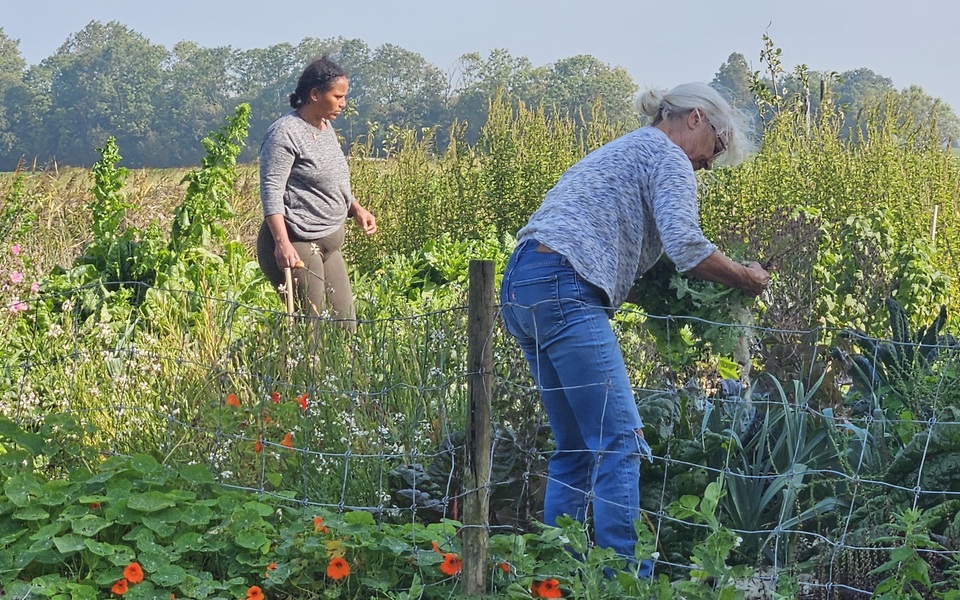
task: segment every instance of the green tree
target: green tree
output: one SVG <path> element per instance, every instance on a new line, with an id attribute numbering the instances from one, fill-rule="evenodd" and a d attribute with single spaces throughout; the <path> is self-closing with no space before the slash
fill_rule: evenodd
<path id="1" fill-rule="evenodd" d="M 305 66 L 295 47 L 288 43 L 280 43 L 266 48 L 249 50 L 240 52 L 236 55 L 237 87 L 240 92 L 237 103 L 247 103 L 250 107 L 250 136 L 255 142 L 247 146 L 241 156 L 241 160 L 250 160 L 256 157 L 260 141 L 271 123 L 291 109 L 289 103 L 289 96 L 295 89 L 297 79 Z"/>
<path id="2" fill-rule="evenodd" d="M 103 145 L 110 136 L 114 136 L 133 166 L 151 163 L 155 137 L 155 108 L 161 95 L 162 65 L 168 54 L 162 46 L 154 45 L 141 35 L 116 22 L 105 24 L 93 20 L 84 29 L 68 38 L 55 55 L 42 63 L 48 71 L 51 108 L 46 116 L 52 127 L 49 151 L 79 164 L 92 164 L 97 158 L 95 148 Z"/>
<path id="3" fill-rule="evenodd" d="M 732 53 L 721 66 L 711 82 L 711 86 L 718 90 L 732 105 L 745 113 L 755 127 L 759 125 L 759 111 L 754 94 L 751 88 L 753 74 L 744 56 L 739 53 Z"/>
<path id="4" fill-rule="evenodd" d="M 628 121 L 634 116 L 633 100 L 638 88 L 624 68 L 620 67 L 611 67 L 588 55 L 578 55 L 558 61 L 543 72 L 543 84 L 544 90 L 542 100 L 545 108 L 553 110 L 562 115 L 586 122 L 590 121 L 592 108 L 597 105 L 601 105 L 608 118 L 613 121 Z"/>
<path id="5" fill-rule="evenodd" d="M 153 166 L 157 167 L 183 165 L 198 162 L 203 155 L 202 141 L 208 131 L 216 130 L 237 104 L 238 89 L 236 71 L 236 53 L 231 47 L 203 48 L 192 42 L 183 41 L 175 45 L 164 73 L 163 92 L 159 99 L 155 128 L 159 132 L 158 149 Z"/>
<path id="6" fill-rule="evenodd" d="M 513 57 L 506 49 L 493 49 L 486 60 L 478 53 L 469 53 L 460 57 L 458 69 L 459 80 L 455 86 L 455 99 L 452 106 L 452 116 L 467 125 L 465 136 L 468 143 L 475 143 L 486 120 L 491 100 L 500 93 L 516 102 L 520 101 L 529 102 L 534 96 L 538 80 L 535 68 L 527 57 Z"/>
<path id="7" fill-rule="evenodd" d="M 898 92 L 901 104 L 907 113 L 911 115 L 914 121 L 918 123 L 931 121 L 935 123 L 943 144 L 950 144 L 960 139 L 960 120 L 950 106 L 940 99 L 928 95 L 920 86 L 912 85 Z"/>
<path id="8" fill-rule="evenodd" d="M 438 68 L 428 62 L 419 54 L 391 44 L 384 44 L 373 50 L 368 61 L 358 66 L 351 76 L 351 94 L 360 117 L 371 123 L 379 141 L 390 126 L 412 129 L 431 128 L 447 121 L 446 112 L 448 86 L 446 78 Z"/>
<path id="9" fill-rule="evenodd" d="M 11 110 L 12 92 L 21 86 L 25 72 L 26 65 L 19 48 L 19 40 L 10 39 L 0 26 L 0 100 L 3 100 L 0 104 L 0 156 L 8 157 L 19 144 L 16 134 L 12 131 Z"/>

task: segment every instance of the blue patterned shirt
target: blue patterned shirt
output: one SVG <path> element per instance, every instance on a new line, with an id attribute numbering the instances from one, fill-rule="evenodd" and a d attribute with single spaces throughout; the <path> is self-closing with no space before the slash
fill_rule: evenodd
<path id="1" fill-rule="evenodd" d="M 653 265 L 664 251 L 680 272 L 692 269 L 714 252 L 717 247 L 706 239 L 700 227 L 696 177 L 691 162 L 682 149 L 656 127 L 643 127 L 614 140 L 590 153 L 564 173 L 526 225 L 517 234 L 517 241 L 533 238 L 565 256 L 580 276 L 605 291 L 612 307 L 617 308 L 625 301 L 634 281 Z"/>

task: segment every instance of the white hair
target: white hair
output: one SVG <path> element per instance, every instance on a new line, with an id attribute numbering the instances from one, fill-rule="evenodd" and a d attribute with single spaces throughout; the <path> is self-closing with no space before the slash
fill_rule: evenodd
<path id="1" fill-rule="evenodd" d="M 651 89 L 643 93 L 636 101 L 637 110 L 647 116 L 652 117 L 654 126 L 663 120 L 681 118 L 698 109 L 703 112 L 707 120 L 716 130 L 726 144 L 726 151 L 715 159 L 718 164 L 727 166 L 739 164 L 750 153 L 754 151 L 755 146 L 751 139 L 751 129 L 748 119 L 742 112 L 731 107 L 718 91 L 705 83 L 694 82 L 679 85 L 668 91 Z"/>

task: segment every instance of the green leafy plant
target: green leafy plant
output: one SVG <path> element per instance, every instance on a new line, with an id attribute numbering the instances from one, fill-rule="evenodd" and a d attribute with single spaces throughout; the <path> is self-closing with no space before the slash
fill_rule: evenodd
<path id="1" fill-rule="evenodd" d="M 926 597 L 924 593 L 931 587 L 928 564 L 920 552 L 927 550 L 942 550 L 942 546 L 931 539 L 928 532 L 931 521 L 925 518 L 923 511 L 914 509 L 906 509 L 895 515 L 894 528 L 898 535 L 885 536 L 877 539 L 877 543 L 900 544 L 890 552 L 889 560 L 871 571 L 871 575 L 888 575 L 875 588 L 873 597 L 883 600 L 904 599 L 920 599 Z"/>

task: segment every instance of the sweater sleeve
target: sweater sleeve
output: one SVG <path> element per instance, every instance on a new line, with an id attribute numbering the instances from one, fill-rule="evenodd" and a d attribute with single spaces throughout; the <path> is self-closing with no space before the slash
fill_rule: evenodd
<path id="1" fill-rule="evenodd" d="M 285 214 L 284 195 L 296 154 L 289 135 L 276 129 L 271 129 L 265 137 L 260 149 L 259 158 L 260 180 L 260 197 L 265 217 L 275 214 Z"/>
<path id="2" fill-rule="evenodd" d="M 666 254 L 681 272 L 690 270 L 708 257 L 716 250 L 716 246 L 706 238 L 699 223 L 699 210 L 696 177 L 688 160 L 684 155 L 681 161 L 676 155 L 668 154 L 661 159 L 653 171 L 653 211 L 656 224 Z"/>

